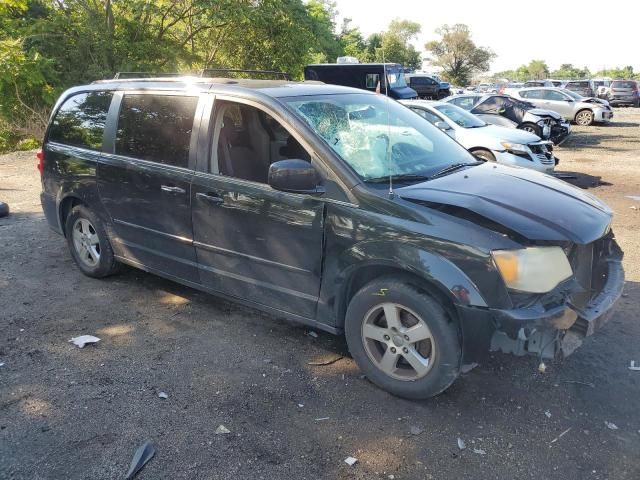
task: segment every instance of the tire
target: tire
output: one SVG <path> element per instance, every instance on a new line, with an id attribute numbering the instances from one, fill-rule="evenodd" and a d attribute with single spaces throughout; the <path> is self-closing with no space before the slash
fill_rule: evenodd
<path id="1" fill-rule="evenodd" d="M 518 128 L 534 134 L 542 139 L 542 129 L 537 125 L 530 123 L 525 123 Z"/>
<path id="2" fill-rule="evenodd" d="M 96 278 L 101 278 L 114 274 L 118 269 L 119 265 L 116 260 L 102 221 L 94 212 L 84 205 L 77 205 L 70 211 L 65 223 L 65 229 L 68 246 L 72 257 L 79 268 L 85 275 Z"/>
<path id="3" fill-rule="evenodd" d="M 425 399 L 439 394 L 449 387 L 459 375 L 461 360 L 461 344 L 457 326 L 448 315 L 439 301 L 411 284 L 411 279 L 400 276 L 389 276 L 374 280 L 355 293 L 348 307 L 345 322 L 345 334 L 350 353 L 365 375 L 377 386 L 396 396 L 409 399 Z M 387 317 L 395 319 L 388 323 Z"/>
<path id="4" fill-rule="evenodd" d="M 574 120 L 577 125 L 585 126 L 589 126 L 593 124 L 594 120 L 594 116 L 592 111 L 587 109 L 583 109 L 578 112 L 577 113 Z"/>
<path id="5" fill-rule="evenodd" d="M 0 218 L 9 215 L 10 211 L 8 203 L 0 202 Z"/>
<path id="6" fill-rule="evenodd" d="M 482 160 L 490 162 L 496 162 L 496 159 L 494 154 L 490 151 L 486 149 L 474 149 L 469 152 L 471 153 L 476 157 Z"/>

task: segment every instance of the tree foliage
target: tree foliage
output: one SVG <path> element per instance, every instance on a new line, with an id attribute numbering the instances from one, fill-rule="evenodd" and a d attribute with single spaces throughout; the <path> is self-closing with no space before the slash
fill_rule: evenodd
<path id="1" fill-rule="evenodd" d="M 467 85 L 474 73 L 489 71 L 491 61 L 496 55 L 488 48 L 477 46 L 473 41 L 468 26 L 463 24 L 454 25 L 445 25 L 437 29 L 436 33 L 440 36 L 440 40 L 434 40 L 425 44 L 425 49 L 432 54 L 431 64 L 442 68 L 444 78 L 457 85 Z"/>

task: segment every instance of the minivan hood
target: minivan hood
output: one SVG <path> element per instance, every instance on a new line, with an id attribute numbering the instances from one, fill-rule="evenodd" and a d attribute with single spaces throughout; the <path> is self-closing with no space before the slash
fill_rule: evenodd
<path id="1" fill-rule="evenodd" d="M 596 197 L 553 177 L 527 169 L 486 163 L 479 166 L 460 170 L 452 174 L 421 183 L 396 189 L 396 193 L 403 199 L 434 208 L 441 209 L 454 216 L 469 217 L 464 213 L 471 212 L 500 225 L 532 241 L 569 241 L 580 244 L 588 244 L 601 237 L 607 232 L 612 218 L 612 211 Z"/>

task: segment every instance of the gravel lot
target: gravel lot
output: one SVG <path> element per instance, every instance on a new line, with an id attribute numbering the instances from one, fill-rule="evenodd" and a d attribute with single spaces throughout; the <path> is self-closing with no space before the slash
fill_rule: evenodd
<path id="1" fill-rule="evenodd" d="M 321 332 L 315 339 L 306 329 L 132 269 L 103 281 L 87 278 L 73 265 L 64 240 L 48 229 L 39 204 L 40 183 L 33 152 L 0 155 L 0 199 L 9 203 L 13 213 L 0 223 L 0 479 L 123 479 L 135 450 L 147 438 L 157 444 L 157 453 L 137 479 L 464 479 L 640 479 L 640 372 L 628 370 L 630 359 L 640 364 L 640 201 L 625 196 L 640 196 L 640 109 L 616 109 L 613 125 L 578 128 L 557 154 L 561 159 L 559 170 L 578 173 L 575 182 L 605 200 L 615 211 L 614 230 L 625 253 L 626 289 L 612 320 L 568 359 L 549 365 L 546 374 L 538 373 L 536 359 L 495 355 L 491 360 L 466 374 L 447 393 L 426 402 L 412 402 L 395 398 L 369 384 L 348 356 L 328 366 L 312 366 L 307 363 L 347 354 L 343 340 Z M 103 339 L 98 345 L 79 349 L 67 342 L 71 337 L 90 333 Z M 223 436 L 213 433 L 222 424 L 232 432 Z M 353 467 L 343 463 L 348 455 L 359 459 Z M 458 449 L 457 438 L 465 440 L 466 450 Z"/>

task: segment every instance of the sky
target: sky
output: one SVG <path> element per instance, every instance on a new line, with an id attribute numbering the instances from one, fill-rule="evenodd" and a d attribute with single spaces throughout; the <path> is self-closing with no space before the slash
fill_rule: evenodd
<path id="1" fill-rule="evenodd" d="M 365 37 L 372 33 L 385 30 L 390 20 L 396 18 L 412 20 L 422 25 L 422 33 L 414 44 L 425 56 L 424 45 L 427 41 L 438 38 L 434 30 L 444 24 L 464 23 L 469 26 L 475 45 L 490 47 L 498 56 L 491 64 L 491 71 L 495 72 L 515 68 L 534 59 L 544 59 L 552 70 L 564 63 L 570 63 L 579 68 L 586 66 L 592 71 L 619 66 L 633 65 L 635 71 L 640 71 L 640 45 L 638 31 L 640 27 L 640 0 L 617 0 L 611 3 L 592 0 L 575 0 L 524 2 L 479 0 L 335 0 L 338 13 L 338 25 L 342 24 L 342 18 L 352 18 L 352 26 L 358 26 Z"/>

